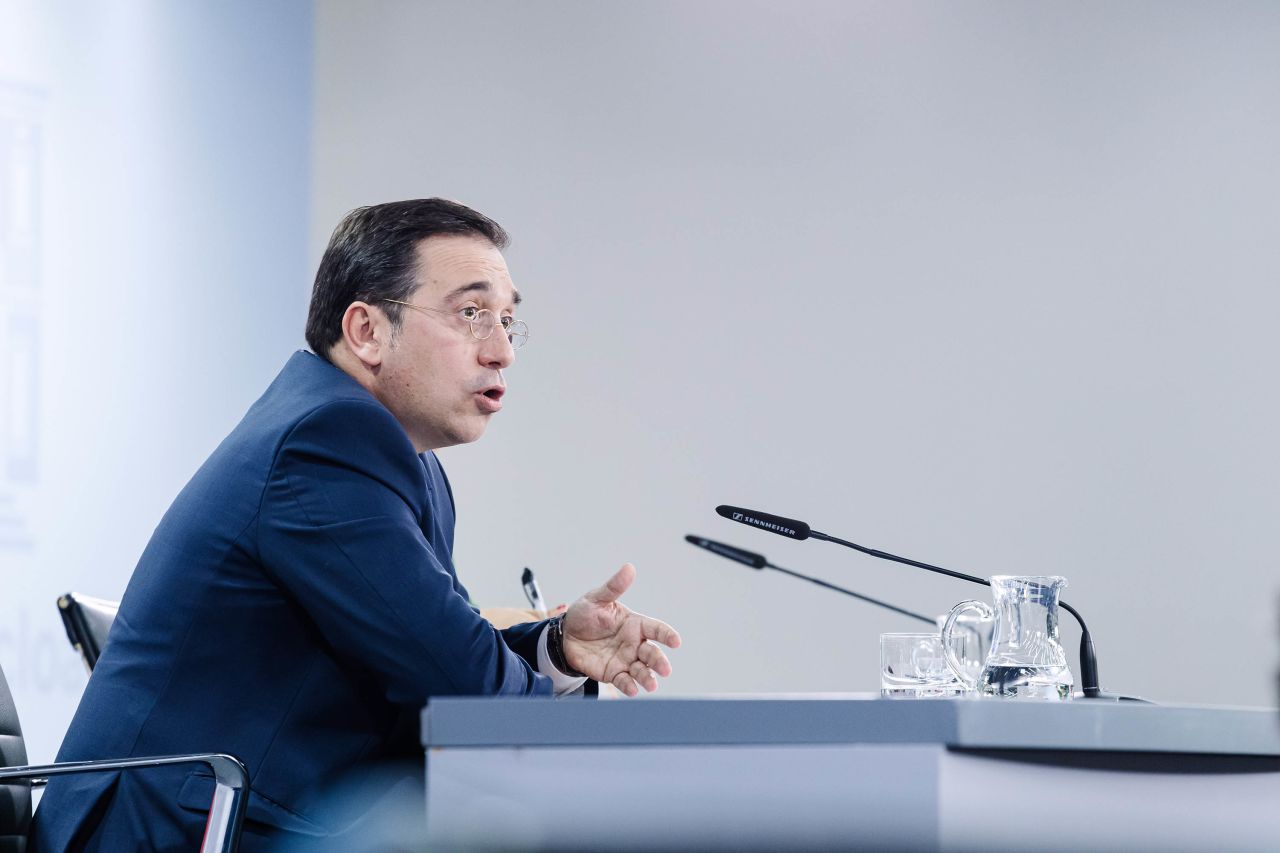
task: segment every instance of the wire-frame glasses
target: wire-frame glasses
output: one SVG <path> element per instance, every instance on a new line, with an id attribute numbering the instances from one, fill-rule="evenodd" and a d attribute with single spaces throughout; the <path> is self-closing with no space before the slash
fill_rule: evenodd
<path id="1" fill-rule="evenodd" d="M 502 316 L 496 320 L 493 312 L 489 310 L 468 306 L 456 311 L 449 311 L 422 306 L 399 300 L 386 298 L 381 301 L 397 304 L 417 310 L 461 317 L 468 323 L 472 336 L 478 340 L 488 340 L 495 327 L 502 327 L 514 349 L 519 349 L 526 344 L 529 336 L 527 323 L 509 316 Z"/>

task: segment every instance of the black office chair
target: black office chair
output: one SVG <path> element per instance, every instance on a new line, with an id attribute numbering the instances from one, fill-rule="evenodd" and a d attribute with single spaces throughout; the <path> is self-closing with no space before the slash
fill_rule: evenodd
<path id="1" fill-rule="evenodd" d="M 234 756 L 213 753 L 69 762 L 40 766 L 9 766 L 26 764 L 27 757 L 18 716 L 2 669 L 0 669 L 0 853 L 24 853 L 32 816 L 31 788 L 43 785 L 51 776 L 93 772 L 130 771 L 175 764 L 200 763 L 211 767 L 215 778 L 215 789 L 200 853 L 234 853 L 238 848 L 249 791 L 249 777 L 244 765 Z"/>
<path id="2" fill-rule="evenodd" d="M 70 592 L 58 598 L 57 604 L 69 641 L 80 655 L 88 670 L 92 671 L 105 646 L 108 634 L 119 608 L 120 603 L 99 599 Z"/>

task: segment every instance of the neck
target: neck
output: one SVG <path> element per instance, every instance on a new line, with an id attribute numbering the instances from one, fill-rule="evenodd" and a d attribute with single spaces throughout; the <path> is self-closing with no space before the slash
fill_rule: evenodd
<path id="1" fill-rule="evenodd" d="M 356 357 L 339 342 L 332 347 L 325 358 L 333 365 L 356 380 L 359 384 L 377 398 L 374 381 L 376 368 L 371 367 Z"/>
<path id="2" fill-rule="evenodd" d="M 376 382 L 378 368 L 368 364 L 346 349 L 340 341 L 330 349 L 326 360 L 354 379 L 396 417 L 396 412 L 383 400 Z M 407 429 L 404 429 L 416 452 L 420 454 L 431 449 L 427 447 Z M 397 421 L 404 427 L 398 416 Z"/>

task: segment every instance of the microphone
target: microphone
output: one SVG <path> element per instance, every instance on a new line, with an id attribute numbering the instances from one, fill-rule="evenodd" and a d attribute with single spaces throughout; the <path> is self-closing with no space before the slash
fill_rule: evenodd
<path id="1" fill-rule="evenodd" d="M 917 620 L 936 628 L 936 621 L 929 617 L 853 591 L 843 587 L 769 563 L 765 556 L 712 540 L 690 534 L 684 537 L 687 542 L 721 556 L 759 570 L 767 568 L 801 579 Z"/>
<path id="2" fill-rule="evenodd" d="M 685 540 L 689 543 L 758 570 L 770 567 L 765 557 L 761 555 L 701 537 L 690 534 L 685 536 Z"/>
<path id="3" fill-rule="evenodd" d="M 989 580 L 870 548 L 811 529 L 807 523 L 739 507 L 720 505 L 715 511 L 724 518 L 794 539 L 814 538 L 835 543 L 877 558 L 900 563 L 990 587 Z M 1083 619 L 1076 610 L 1064 601 L 1059 600 L 1059 605 L 1073 616 L 1081 627 L 1081 639 L 1079 661 L 1083 694 L 1088 698 L 1131 699 L 1127 697 L 1104 694 L 1099 687 L 1096 657 L 1091 636 Z"/>
<path id="4" fill-rule="evenodd" d="M 766 513 L 724 505 L 716 507 L 716 512 L 723 517 L 744 524 L 773 532 L 793 539 L 804 540 L 813 535 L 817 538 L 824 538 L 819 534 L 815 535 L 806 523 Z"/>

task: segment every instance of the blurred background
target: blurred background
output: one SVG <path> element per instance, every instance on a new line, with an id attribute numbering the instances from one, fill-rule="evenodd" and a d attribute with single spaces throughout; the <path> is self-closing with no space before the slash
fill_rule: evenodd
<path id="1" fill-rule="evenodd" d="M 355 205 L 440 194 L 478 207 L 513 233 L 508 258 L 533 338 L 510 372 L 507 405 L 480 443 L 441 452 L 458 500 L 457 566 L 478 602 L 519 606 L 521 568 L 533 567 L 551 604 L 572 599 L 629 559 L 640 569 L 628 603 L 676 624 L 686 641 L 660 694 L 878 690 L 878 634 L 915 624 L 776 573 L 755 573 L 684 544 L 690 532 L 762 552 L 778 563 L 929 614 L 988 591 L 820 543 L 788 541 L 717 518 L 716 504 L 737 504 L 806 520 L 823 532 L 974 574 L 1061 574 L 1096 638 L 1103 687 L 1164 702 L 1275 705 L 1277 565 L 1270 543 L 1280 511 L 1280 396 L 1276 389 L 1280 303 L 1280 5 L 1264 3 L 547 2 L 0 2 L 0 657 L 28 733 L 32 762 L 52 759 L 86 679 L 54 608 L 62 591 L 118 599 L 154 526 L 180 488 L 298 347 L 314 268 L 335 223 Z M 1074 666 L 1077 627 L 1066 619 L 1062 632 Z"/>

